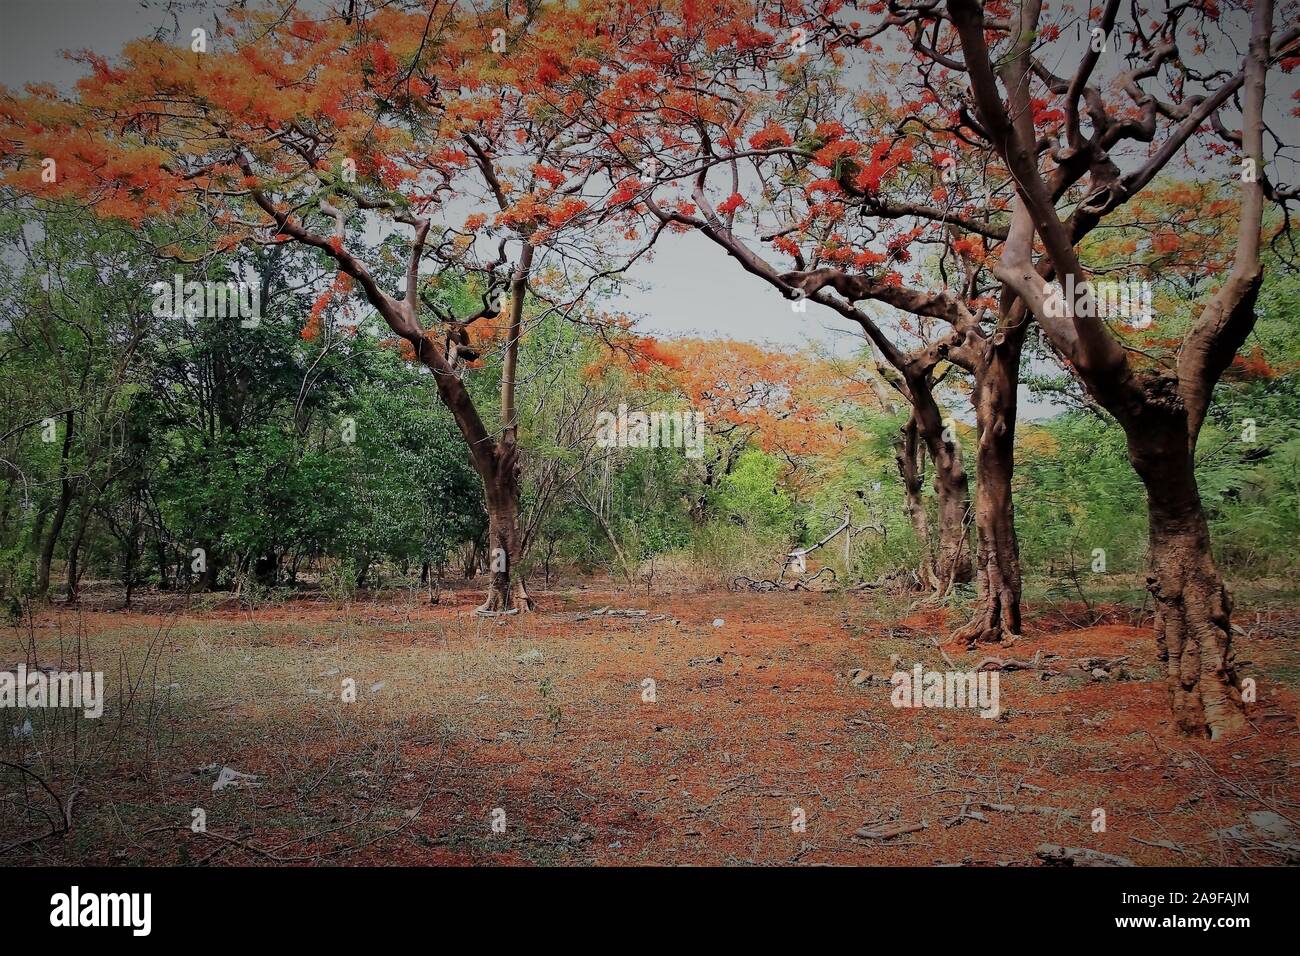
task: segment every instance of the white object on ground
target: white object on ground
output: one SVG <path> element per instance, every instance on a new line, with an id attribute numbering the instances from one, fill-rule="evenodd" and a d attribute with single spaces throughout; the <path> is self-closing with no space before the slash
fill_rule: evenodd
<path id="1" fill-rule="evenodd" d="M 228 787 L 255 787 L 260 786 L 257 775 L 240 772 L 223 766 L 215 783 L 212 788 L 214 792 L 222 790 Z"/>

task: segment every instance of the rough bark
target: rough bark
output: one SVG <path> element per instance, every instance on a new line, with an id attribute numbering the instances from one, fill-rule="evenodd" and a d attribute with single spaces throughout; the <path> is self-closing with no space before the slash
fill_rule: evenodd
<path id="1" fill-rule="evenodd" d="M 1216 738 L 1243 728 L 1244 722 L 1238 679 L 1233 663 L 1230 616 L 1233 604 L 1212 557 L 1207 520 L 1195 480 L 1193 453 L 1186 446 L 1186 415 L 1169 379 L 1158 379 L 1150 385 L 1151 402 L 1147 409 L 1165 411 L 1167 422 L 1148 415 L 1148 427 L 1128 431 L 1129 458 L 1144 484 L 1148 499 L 1150 552 L 1147 586 L 1155 603 L 1155 632 L 1158 656 L 1166 671 L 1173 719 L 1179 731 L 1190 736 Z M 1166 388 L 1165 406 L 1155 399 L 1161 384 Z"/>
<path id="2" fill-rule="evenodd" d="M 942 587 L 935 565 L 935 544 L 923 495 L 925 472 L 925 452 L 914 413 L 909 412 L 909 417 L 900 429 L 893 443 L 896 464 L 904 493 L 904 511 L 907 516 L 920 549 L 917 576 L 920 587 L 930 591 L 941 591 Z M 892 414 L 898 411 L 894 395 L 885 386 L 883 373 L 878 365 L 874 373 L 868 375 L 868 381 L 874 389 L 881 408 Z"/>
<path id="3" fill-rule="evenodd" d="M 1147 584 L 1156 602 L 1156 637 L 1159 658 L 1165 666 L 1173 716 L 1178 729 L 1184 734 L 1215 739 L 1245 727 L 1239 683 L 1233 662 L 1230 617 L 1233 604 L 1210 553 L 1205 516 L 1198 499 L 1194 507 L 1176 516 L 1151 497 L 1151 569 Z"/>
<path id="4" fill-rule="evenodd" d="M 970 582 L 974 576 L 968 537 L 971 509 L 968 480 L 963 461 L 960 446 L 955 440 L 948 442 L 940 440 L 945 450 L 934 462 L 935 468 L 934 487 L 939 507 L 939 550 L 937 562 L 938 572 L 945 590 L 955 584 Z"/>
<path id="5" fill-rule="evenodd" d="M 1027 324 L 1022 314 L 1020 323 L 1006 330 L 999 330 L 987 341 L 985 352 L 975 370 L 974 402 L 979 436 L 976 476 L 977 581 L 979 585 L 981 606 L 976 616 L 954 634 L 954 639 L 975 643 L 996 642 L 1019 635 L 1021 628 L 1021 568 L 1015 524 L 1011 481 L 1014 468 L 1014 450 L 1020 358 Z"/>
<path id="6" fill-rule="evenodd" d="M 535 607 L 522 578 L 510 583 L 516 565 L 523 557 L 519 518 L 521 497 L 516 398 L 516 381 L 519 345 L 523 332 L 523 307 L 533 255 L 533 246 L 526 241 L 512 279 L 510 322 L 501 377 L 501 411 L 503 430 L 502 438 L 495 446 L 491 470 L 479 470 L 485 486 L 485 497 L 489 519 L 489 587 L 485 602 L 477 609 L 478 613 L 497 613 L 513 611 L 532 611 Z"/>
<path id="7" fill-rule="evenodd" d="M 947 434 L 943 416 L 927 385 L 917 383 L 912 386 L 914 417 L 934 468 L 933 486 L 938 508 L 939 540 L 936 569 L 941 591 L 945 592 L 955 584 L 972 581 L 973 570 L 968 542 L 968 532 L 971 513 L 968 476 L 965 469 L 960 445 L 955 436 Z"/>
<path id="8" fill-rule="evenodd" d="M 515 444 L 502 442 L 502 451 L 509 450 L 509 460 L 504 460 L 492 484 L 486 486 L 486 503 L 489 520 L 488 540 L 489 584 L 485 602 L 476 609 L 478 613 L 499 613 L 515 611 L 531 611 L 535 606 L 521 577 L 517 577 L 512 581 L 516 565 L 522 558 L 519 518 L 520 504 L 519 470 L 514 456 Z"/>

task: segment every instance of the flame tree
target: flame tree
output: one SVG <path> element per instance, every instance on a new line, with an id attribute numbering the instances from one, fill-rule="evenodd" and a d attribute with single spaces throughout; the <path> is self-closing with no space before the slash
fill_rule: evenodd
<path id="1" fill-rule="evenodd" d="M 171 257 L 197 259 L 247 245 L 297 243 L 331 261 L 339 277 L 320 300 L 305 335 L 340 300 L 358 296 L 384 320 L 411 359 L 429 368 L 482 480 L 490 523 L 491 584 L 481 612 L 494 613 L 533 606 L 521 580 L 510 580 L 521 553 L 519 522 L 520 474 L 516 388 L 519 348 L 529 322 L 554 311 L 567 315 L 587 292 L 615 273 L 599 228 L 612 190 L 582 149 L 582 136 L 563 106 L 569 88 L 589 82 L 583 56 L 604 43 L 592 14 L 563 5 L 530 4 L 520 14 L 503 3 L 454 4 L 433 0 L 368 7 L 339 3 L 309 17 L 287 2 L 250 10 L 231 6 L 211 30 L 197 29 L 189 49 L 156 39 L 131 41 L 114 59 L 87 51 L 76 55 L 89 70 L 70 97 L 46 87 L 0 94 L 0 155 L 7 187 L 31 197 L 77 203 L 138 226 L 157 217 L 185 217 L 204 226 L 186 242 L 162 251 Z M 488 342 L 501 349 L 499 425 L 491 429 L 463 379 Z M 446 271 L 480 275 L 482 306 L 466 316 L 450 314 L 428 291 Z M 546 272 L 577 280 L 542 289 Z M 530 318 L 524 308 L 531 293 L 541 305 Z"/>

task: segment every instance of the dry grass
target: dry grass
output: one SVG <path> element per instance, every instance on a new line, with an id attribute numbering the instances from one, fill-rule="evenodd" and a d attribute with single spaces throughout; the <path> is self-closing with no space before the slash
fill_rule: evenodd
<path id="1" fill-rule="evenodd" d="M 1054 616 L 1036 620 L 1013 655 L 1131 655 L 1130 679 L 1100 682 L 1024 671 L 1002 674 L 1003 720 L 983 720 L 970 711 L 895 710 L 887 686 L 852 684 L 846 675 L 858 666 L 888 677 L 891 657 L 943 667 L 934 639 L 948 629 L 942 608 L 915 611 L 887 595 L 615 592 L 578 588 L 542 594 L 540 614 L 491 622 L 470 615 L 478 593 L 451 592 L 434 608 L 406 590 L 344 605 L 298 599 L 270 607 L 196 609 L 160 601 L 133 613 L 54 608 L 0 637 L 0 667 L 19 662 L 105 670 L 111 699 L 97 722 L 59 711 L 0 711 L 0 760 L 25 766 L 43 782 L 0 766 L 0 848 L 29 839 L 3 856 L 7 863 L 599 863 L 1030 863 L 1040 841 L 1092 847 L 1149 864 L 1282 863 L 1290 851 L 1215 834 L 1262 810 L 1297 818 L 1296 644 L 1284 636 L 1295 615 L 1239 639 L 1262 690 L 1252 735 L 1225 745 L 1192 744 L 1162 735 L 1164 700 L 1147 631 L 1121 623 L 1076 630 Z M 853 840 L 864 822 L 925 820 L 929 828 L 888 840 Z M 257 788 L 212 790 L 221 766 L 257 775 Z M 609 604 L 649 610 L 644 618 L 592 616 L 584 612 Z M 979 803 L 1036 807 L 1058 812 L 978 811 Z M 55 799 L 72 807 L 68 832 L 58 833 Z M 1107 832 L 1091 832 L 1090 813 L 1107 809 Z M 972 667 L 981 656 L 948 649 L 958 667 Z M 345 677 L 356 683 L 356 703 L 339 700 Z M 190 830 L 194 809 L 206 812 L 206 834 Z M 646 678 L 655 681 L 656 703 L 641 699 Z M 791 830 L 794 809 L 804 810 L 806 831 Z M 945 826 L 965 805 L 979 815 Z M 505 832 L 491 829 L 496 808 L 504 810 Z M 30 717 L 32 737 L 13 735 Z"/>

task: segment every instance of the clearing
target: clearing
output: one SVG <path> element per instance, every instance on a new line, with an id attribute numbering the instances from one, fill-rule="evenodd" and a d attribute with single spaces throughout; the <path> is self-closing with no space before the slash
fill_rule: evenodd
<path id="1" fill-rule="evenodd" d="M 479 590 L 450 591 L 433 607 L 416 591 L 390 591 L 344 605 L 305 598 L 254 608 L 151 594 L 133 612 L 108 611 L 109 601 L 49 609 L 0 633 L 0 670 L 30 665 L 104 671 L 109 698 L 103 718 L 89 721 L 66 710 L 0 710 L 0 760 L 27 765 L 40 779 L 0 765 L 0 846 L 9 864 L 954 864 L 1033 864 L 1040 843 L 1092 849 L 1144 864 L 1272 865 L 1300 860 L 1300 740 L 1296 726 L 1300 612 L 1241 607 L 1234 647 L 1260 688 L 1250 734 L 1218 745 L 1180 740 L 1165 733 L 1166 698 L 1149 632 L 1130 611 L 1113 610 L 1095 627 L 1074 627 L 1059 613 L 1031 616 L 1021 642 L 973 652 L 935 645 L 949 627 L 945 612 L 881 594 L 716 592 L 654 595 L 575 585 L 571 590 L 537 591 L 540 613 L 492 620 L 473 616 Z M 1000 718 L 984 719 L 971 709 L 897 709 L 887 680 L 895 669 L 972 670 L 989 656 L 1034 664 L 1038 667 L 1000 672 Z M 222 767 L 253 776 L 213 791 Z M 644 615 L 591 614 L 604 607 L 644 610 Z M 1105 811 L 1105 832 L 1094 830 L 1097 807 Z"/>

